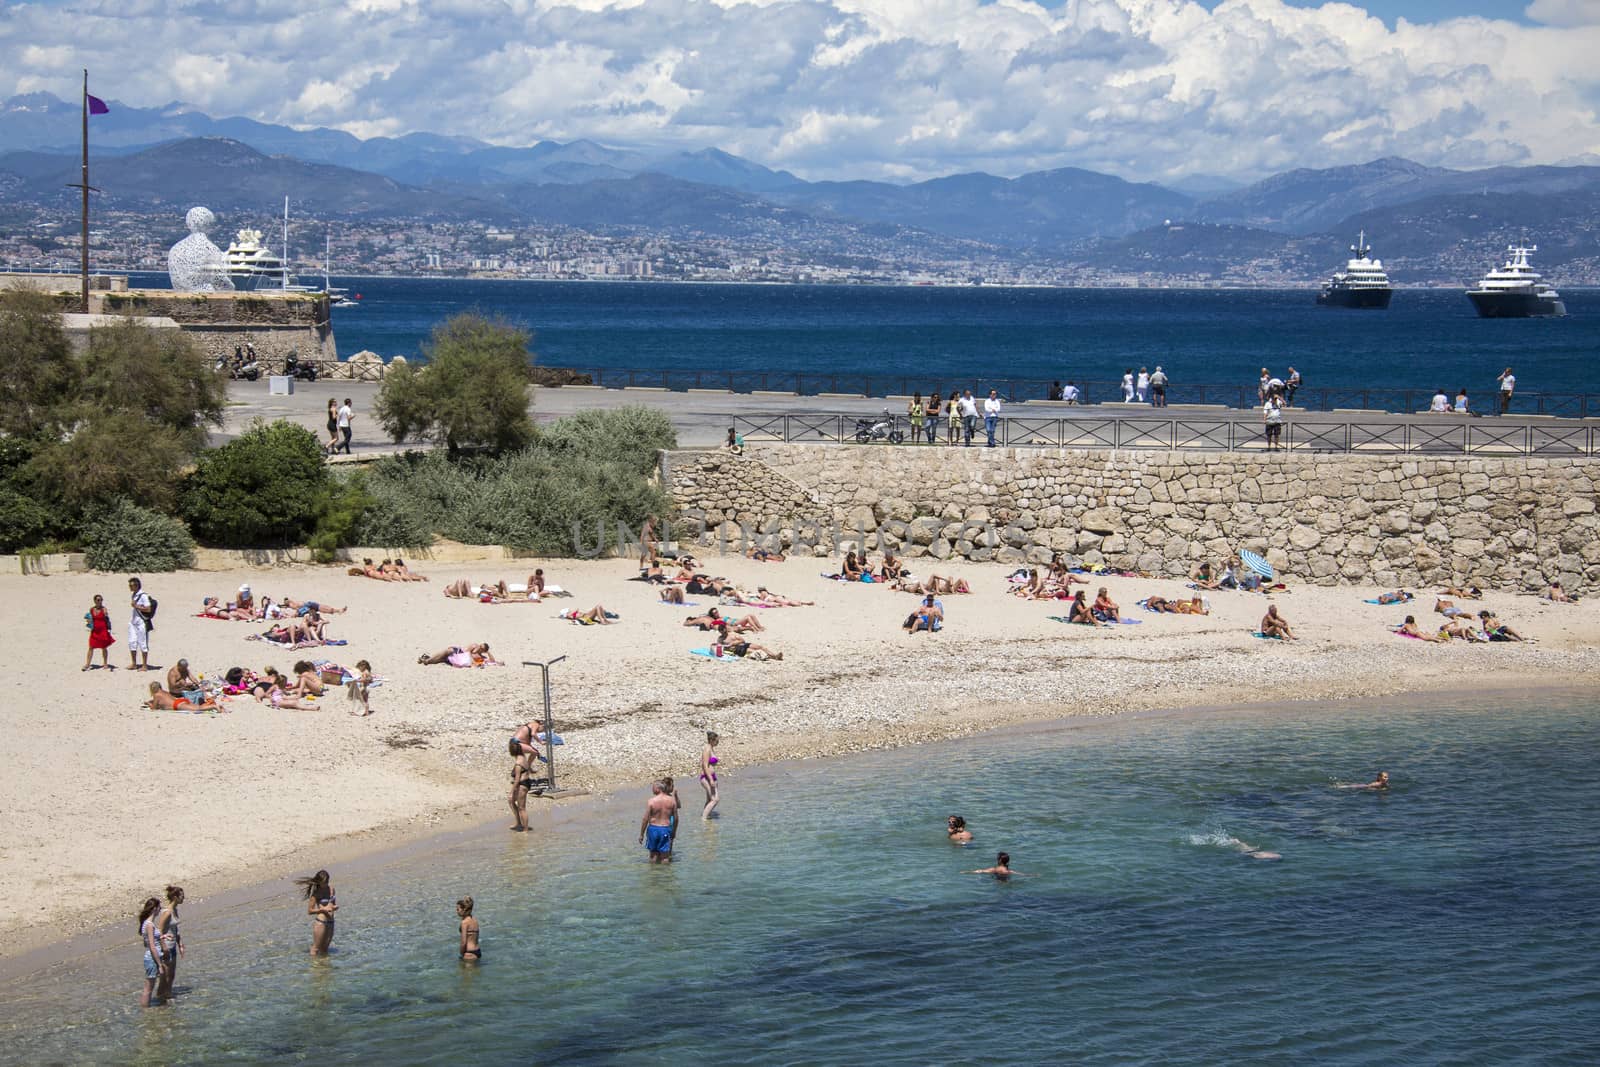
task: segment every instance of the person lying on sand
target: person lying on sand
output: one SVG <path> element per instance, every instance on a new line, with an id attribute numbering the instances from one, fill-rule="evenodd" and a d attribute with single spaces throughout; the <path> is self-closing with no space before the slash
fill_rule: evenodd
<path id="1" fill-rule="evenodd" d="M 222 602 L 218 597 L 212 596 L 203 597 L 201 614 L 208 617 L 231 621 L 248 621 L 256 617 L 251 609 L 239 607 Z"/>
<path id="2" fill-rule="evenodd" d="M 722 577 L 714 577 L 696 572 L 685 584 L 685 592 L 691 595 L 713 595 L 720 596 L 734 589 L 733 585 Z"/>
<path id="3" fill-rule="evenodd" d="M 1416 595 L 1403 589 L 1393 591 L 1380 593 L 1376 600 L 1381 604 L 1386 605 L 1412 601 Z"/>
<path id="4" fill-rule="evenodd" d="M 149 684 L 150 697 L 142 706 L 157 710 L 216 710 L 220 707 L 215 701 L 209 698 L 202 703 L 197 704 L 185 698 L 177 696 L 163 689 L 160 682 L 154 681 Z"/>
<path id="5" fill-rule="evenodd" d="M 1475 600 L 1483 598 L 1481 589 L 1475 586 L 1469 586 L 1463 589 L 1452 586 L 1448 586 L 1438 592 L 1440 596 L 1450 596 L 1462 599 L 1471 599 Z"/>
<path id="6" fill-rule="evenodd" d="M 351 568 L 350 573 L 381 581 L 395 581 L 400 579 L 386 572 L 370 558 L 364 558 L 360 568 Z"/>
<path id="7" fill-rule="evenodd" d="M 393 572 L 399 575 L 402 580 L 418 582 L 427 582 L 431 580 L 429 577 L 412 572 L 403 559 L 396 557 L 393 566 Z"/>
<path id="8" fill-rule="evenodd" d="M 1423 632 L 1416 622 L 1414 616 L 1408 615 L 1400 626 L 1393 628 L 1395 633 L 1417 639 L 1433 642 L 1448 641 L 1449 637 Z"/>
<path id="9" fill-rule="evenodd" d="M 452 646 L 430 655 L 426 654 L 419 656 L 418 663 L 422 665 L 435 665 L 443 663 L 459 668 L 494 666 L 505 665 L 493 656 L 488 643 L 476 643 L 464 647 Z"/>
<path id="10" fill-rule="evenodd" d="M 941 595 L 966 594 L 971 592 L 970 586 L 965 579 L 954 577 L 942 577 L 934 574 L 923 580 L 902 581 L 893 587 L 899 590 L 924 595 L 930 593 Z"/>
<path id="11" fill-rule="evenodd" d="M 684 591 L 679 585 L 668 585 L 660 590 L 659 598 L 661 602 L 671 604 L 680 605 L 686 602 Z"/>
<path id="12" fill-rule="evenodd" d="M 580 611 L 574 608 L 559 613 L 558 617 L 573 622 L 583 625 L 608 625 L 621 617 L 617 614 L 606 611 L 602 605 L 598 604 L 587 611 Z"/>
<path id="13" fill-rule="evenodd" d="M 747 550 L 745 554 L 748 558 L 760 562 L 783 562 L 787 557 L 780 551 L 773 550 L 758 545 Z"/>
<path id="14" fill-rule="evenodd" d="M 302 698 L 284 676 L 272 672 L 271 676 L 275 679 L 275 684 L 268 686 L 256 695 L 257 700 L 280 710 L 320 710 L 310 697 Z"/>
<path id="15" fill-rule="evenodd" d="M 1099 587 L 1092 609 L 1097 618 L 1103 621 L 1120 622 L 1120 608 L 1109 596 L 1107 587 Z"/>
<path id="16" fill-rule="evenodd" d="M 731 621 L 722 616 L 715 607 L 704 614 L 687 618 L 682 624 L 687 627 L 694 627 L 702 631 L 707 631 L 725 626 L 737 632 L 751 632 L 764 631 L 765 627 L 755 615 L 749 615 Z"/>
<path id="17" fill-rule="evenodd" d="M 1450 618 L 1461 617 L 1471 618 L 1471 612 L 1457 607 L 1452 601 L 1444 599 L 1436 599 L 1434 611 Z"/>
<path id="18" fill-rule="evenodd" d="M 323 644 L 323 638 L 309 629 L 308 621 L 295 618 L 290 618 L 273 626 L 263 634 L 250 636 L 246 638 L 267 641 L 285 648 L 294 649 L 305 647 L 315 647 Z"/>
<path id="19" fill-rule="evenodd" d="M 1449 618 L 1438 630 L 1438 638 L 1442 641 L 1457 639 L 1475 643 L 1487 642 L 1488 638 L 1485 634 L 1467 621 L 1471 616 Z"/>
<path id="20" fill-rule="evenodd" d="M 645 568 L 641 569 L 639 580 L 654 584 L 665 584 L 668 580 L 664 573 L 662 562 L 659 558 L 651 558 Z"/>
<path id="21" fill-rule="evenodd" d="M 1522 642 L 1526 639 L 1510 627 L 1500 622 L 1492 612 L 1485 610 L 1479 612 L 1478 616 L 1481 621 L 1483 631 L 1490 641 L 1501 642 Z"/>
<path id="22" fill-rule="evenodd" d="M 298 600 L 291 597 L 284 597 L 280 602 L 281 606 L 285 607 L 297 615 L 302 616 L 315 612 L 320 615 L 329 614 L 342 614 L 348 611 L 348 607 L 333 607 L 314 600 Z"/>
<path id="23" fill-rule="evenodd" d="M 1574 604 L 1578 603 L 1578 598 L 1573 597 L 1566 593 L 1560 580 L 1552 581 L 1545 596 L 1552 602 Z"/>
<path id="24" fill-rule="evenodd" d="M 729 633 L 725 626 L 719 632 L 718 643 L 722 645 L 725 653 L 740 658 L 747 658 L 757 661 L 771 660 L 780 661 L 784 658 L 783 653 L 750 642 L 744 637 Z"/>
<path id="25" fill-rule="evenodd" d="M 770 607 L 785 607 L 814 606 L 815 602 L 793 599 L 770 590 L 764 586 L 758 586 L 756 595 L 752 598 L 746 598 L 747 603 L 764 605 Z"/>
<path id="26" fill-rule="evenodd" d="M 1267 613 L 1262 618 L 1259 629 L 1264 636 L 1287 641 L 1298 640 L 1286 620 L 1279 613 L 1277 607 L 1274 603 L 1268 607 Z"/>

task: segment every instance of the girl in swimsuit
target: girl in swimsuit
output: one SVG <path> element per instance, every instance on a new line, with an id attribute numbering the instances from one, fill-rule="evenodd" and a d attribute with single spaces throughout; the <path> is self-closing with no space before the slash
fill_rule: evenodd
<path id="1" fill-rule="evenodd" d="M 109 616 L 104 607 L 102 595 L 96 594 L 93 598 L 92 606 L 85 616 L 86 627 L 89 631 L 88 650 L 83 671 L 91 670 L 93 652 L 98 648 L 102 654 L 102 668 L 109 670 L 116 669 L 108 663 L 109 647 L 115 640 L 110 629 Z"/>
<path id="2" fill-rule="evenodd" d="M 320 869 L 313 876 L 297 879 L 296 884 L 302 888 L 307 904 L 307 914 L 312 917 L 313 931 L 310 956 L 321 956 L 329 953 L 334 933 L 334 914 L 338 908 L 335 893 L 331 886 L 329 872 Z"/>
<path id="3" fill-rule="evenodd" d="M 138 917 L 139 936 L 144 952 L 145 987 L 141 995 L 140 1007 L 150 1007 L 158 983 L 166 972 L 154 917 L 160 909 L 161 903 L 157 897 L 151 897 L 144 902 Z"/>
<path id="4" fill-rule="evenodd" d="M 178 960 L 184 956 L 184 949 L 181 939 L 177 906 L 184 901 L 184 891 L 180 886 L 168 885 L 165 889 L 167 905 L 157 916 L 156 922 L 164 966 L 157 988 L 157 997 L 165 1002 L 171 995 Z"/>
<path id="5" fill-rule="evenodd" d="M 458 929 L 460 937 L 459 956 L 464 961 L 475 962 L 482 959 L 482 950 L 479 942 L 480 928 L 478 920 L 473 916 L 474 902 L 471 896 L 463 898 L 457 902 L 456 909 L 459 919 Z"/>
<path id="6" fill-rule="evenodd" d="M 715 768 L 719 761 L 714 752 L 719 739 L 717 733 L 708 731 L 706 743 L 702 752 L 700 774 L 699 779 L 706 796 L 706 802 L 702 814 L 703 819 L 710 818 L 720 799 Z"/>

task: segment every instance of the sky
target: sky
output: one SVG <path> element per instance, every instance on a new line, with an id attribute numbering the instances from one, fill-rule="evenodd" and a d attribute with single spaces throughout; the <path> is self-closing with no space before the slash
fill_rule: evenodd
<path id="1" fill-rule="evenodd" d="M 0 0 L 0 97 L 45 89 L 70 100 L 87 66 L 101 95 L 146 107 L 180 100 L 214 116 L 238 115 L 289 125 L 334 127 L 365 137 L 421 131 L 467 135 L 500 145 L 586 138 L 617 146 L 714 147 L 812 179 L 916 179 L 975 170 L 1007 175 L 1074 165 L 1145 181 L 1216 175 L 1248 180 L 1289 168 L 1345 165 L 1390 155 L 1451 167 L 1600 161 L 1600 0 L 1380 0 L 1318 4 L 1303 0 L 541 0 L 33 0 Z"/>

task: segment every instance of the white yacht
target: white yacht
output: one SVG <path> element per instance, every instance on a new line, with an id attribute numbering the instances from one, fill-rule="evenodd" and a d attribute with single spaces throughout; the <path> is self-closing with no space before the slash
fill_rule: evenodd
<path id="1" fill-rule="evenodd" d="M 1533 270 L 1529 261 L 1529 254 L 1538 250 L 1536 246 L 1519 246 L 1508 246 L 1508 258 L 1503 266 L 1486 274 L 1478 283 L 1476 288 L 1469 288 L 1466 294 L 1474 305 L 1480 317 L 1557 317 L 1566 315 L 1564 303 L 1556 290 L 1542 280 L 1542 276 Z"/>
<path id="2" fill-rule="evenodd" d="M 1392 288 L 1381 261 L 1369 258 L 1370 248 L 1366 245 L 1364 231 L 1360 231 L 1356 245 L 1351 246 L 1352 258 L 1348 260 L 1345 269 L 1334 274 L 1318 293 L 1317 302 L 1320 306 L 1369 309 L 1388 309 L 1392 295 Z"/>
<path id="3" fill-rule="evenodd" d="M 288 280 L 282 259 L 268 246 L 264 244 L 262 231 L 246 228 L 237 231 L 234 242 L 226 249 L 225 256 L 229 276 L 236 290 L 281 289 Z"/>

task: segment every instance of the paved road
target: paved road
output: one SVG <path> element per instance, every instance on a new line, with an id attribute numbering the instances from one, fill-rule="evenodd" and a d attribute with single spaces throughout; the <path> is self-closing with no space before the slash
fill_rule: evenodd
<path id="1" fill-rule="evenodd" d="M 771 395 L 742 393 L 565 387 L 535 389 L 533 413 L 537 421 L 549 421 L 580 410 L 640 404 L 666 409 L 678 431 L 680 444 L 687 447 L 715 446 L 724 440 L 732 416 L 819 415 L 873 416 L 885 409 L 885 400 L 856 397 Z M 269 396 L 266 381 L 231 383 L 227 423 L 219 437 L 226 439 L 236 435 L 254 418 L 289 419 L 324 434 L 326 400 L 351 398 L 356 415 L 353 439 L 356 452 L 393 450 L 370 416 L 378 384 L 341 381 L 299 382 L 294 396 Z M 1120 419 L 1177 419 L 1196 427 L 1231 421 L 1252 424 L 1260 421 L 1257 413 L 1219 407 L 1175 406 L 1157 410 L 1146 405 L 1105 404 L 1075 407 L 1035 401 L 1006 405 L 1006 413 L 1014 418 L 1091 420 Z M 1374 427 L 1406 424 L 1429 429 L 1457 425 L 1462 416 L 1423 414 L 1409 416 L 1367 411 L 1290 412 L 1287 419 Z M 1534 426 L 1552 431 L 1585 427 L 1597 421 L 1514 415 L 1469 419 L 1476 429 Z M 906 403 L 894 400 L 889 410 L 903 415 Z"/>

